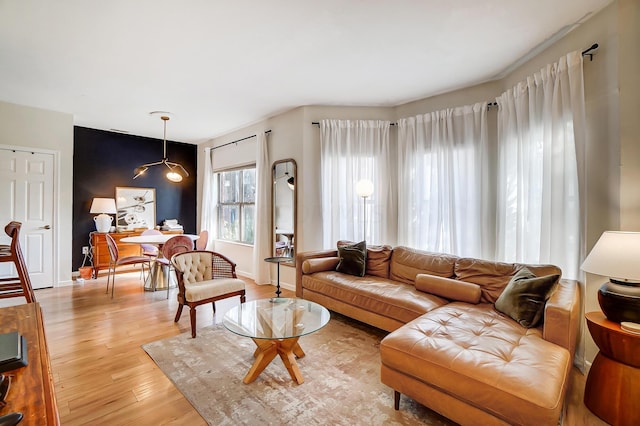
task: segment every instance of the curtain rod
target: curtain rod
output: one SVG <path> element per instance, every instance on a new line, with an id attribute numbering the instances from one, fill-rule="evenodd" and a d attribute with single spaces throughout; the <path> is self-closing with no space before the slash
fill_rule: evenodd
<path id="1" fill-rule="evenodd" d="M 310 124 L 319 126 L 321 124 L 318 122 L 313 122 Z M 393 126 L 397 125 L 397 123 L 390 123 L 391 126 Z"/>
<path id="2" fill-rule="evenodd" d="M 236 144 L 243 141 L 253 138 L 257 136 L 257 134 L 255 134 L 240 139 L 223 144 L 215 147 L 211 147 L 212 151 L 232 144 Z M 271 130 L 268 130 L 263 133 L 267 134 L 271 133 Z"/>
<path id="3" fill-rule="evenodd" d="M 592 52 L 594 50 L 598 49 L 599 46 L 598 43 L 595 43 L 585 50 L 581 52 L 582 56 L 589 56 L 591 62 L 593 59 L 593 53 L 589 53 Z"/>

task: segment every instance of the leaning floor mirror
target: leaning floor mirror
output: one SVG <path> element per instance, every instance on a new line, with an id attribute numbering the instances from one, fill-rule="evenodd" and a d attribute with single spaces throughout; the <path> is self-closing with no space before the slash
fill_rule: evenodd
<path id="1" fill-rule="evenodd" d="M 273 184 L 272 193 L 272 202 L 273 256 L 292 257 L 292 262 L 283 262 L 284 265 L 295 266 L 295 244 L 296 222 L 297 186 L 297 178 L 296 174 L 297 168 L 295 160 L 291 159 L 285 159 L 274 162 L 272 169 Z"/>

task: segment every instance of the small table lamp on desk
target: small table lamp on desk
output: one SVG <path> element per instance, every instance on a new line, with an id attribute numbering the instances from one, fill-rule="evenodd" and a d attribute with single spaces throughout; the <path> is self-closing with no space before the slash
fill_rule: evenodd
<path id="1" fill-rule="evenodd" d="M 633 333 L 623 330 L 620 324 L 609 320 L 600 312 L 590 312 L 585 315 L 589 331 L 600 351 L 596 356 L 591 367 L 587 378 L 584 397 L 584 403 L 592 412 L 605 421 L 613 425 L 640 425 L 640 410 L 637 405 L 640 400 L 640 334 Z"/>
<path id="2" fill-rule="evenodd" d="M 113 198 L 94 198 L 90 209 L 90 213 L 99 213 L 99 215 L 94 217 L 97 232 L 104 233 L 109 233 L 113 218 L 109 214 L 116 214 L 117 212 L 115 201 Z"/>

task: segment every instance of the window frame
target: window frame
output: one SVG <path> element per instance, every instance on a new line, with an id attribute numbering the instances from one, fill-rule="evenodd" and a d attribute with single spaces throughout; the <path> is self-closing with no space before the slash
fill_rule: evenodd
<path id="1" fill-rule="evenodd" d="M 217 170 L 214 172 L 217 176 L 217 196 L 216 205 L 217 221 L 216 225 L 217 229 L 217 239 L 221 241 L 232 243 L 243 244 L 253 246 L 255 243 L 255 223 L 253 223 L 253 228 L 250 234 L 252 238 L 250 241 L 245 239 L 244 225 L 244 219 L 246 207 L 251 207 L 255 210 L 256 181 L 255 183 L 256 164 L 253 163 L 244 165 Z M 238 216 L 237 215 L 238 227 L 238 239 L 230 239 L 225 237 L 223 230 L 225 221 L 223 213 L 223 208 L 237 206 Z M 238 189 L 239 200 L 232 202 L 223 202 L 224 195 L 223 186 L 224 184 L 223 173 L 239 172 Z M 254 175 L 254 182 L 253 201 L 249 202 L 245 201 L 244 190 L 244 171 L 253 169 Z"/>

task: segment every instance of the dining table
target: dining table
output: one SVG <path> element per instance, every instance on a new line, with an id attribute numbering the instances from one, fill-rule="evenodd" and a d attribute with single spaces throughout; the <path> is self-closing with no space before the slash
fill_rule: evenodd
<path id="1" fill-rule="evenodd" d="M 121 238 L 120 241 L 124 243 L 141 244 L 148 244 L 158 247 L 158 258 L 163 258 L 162 247 L 170 238 L 177 236 L 185 236 L 190 238 L 194 241 L 198 239 L 200 235 L 190 234 L 164 234 L 160 235 L 141 235 Z M 166 289 L 170 284 L 165 278 L 161 265 L 157 262 L 153 261 L 150 270 L 150 272 L 145 280 L 144 289 L 147 291 L 153 291 Z"/>

